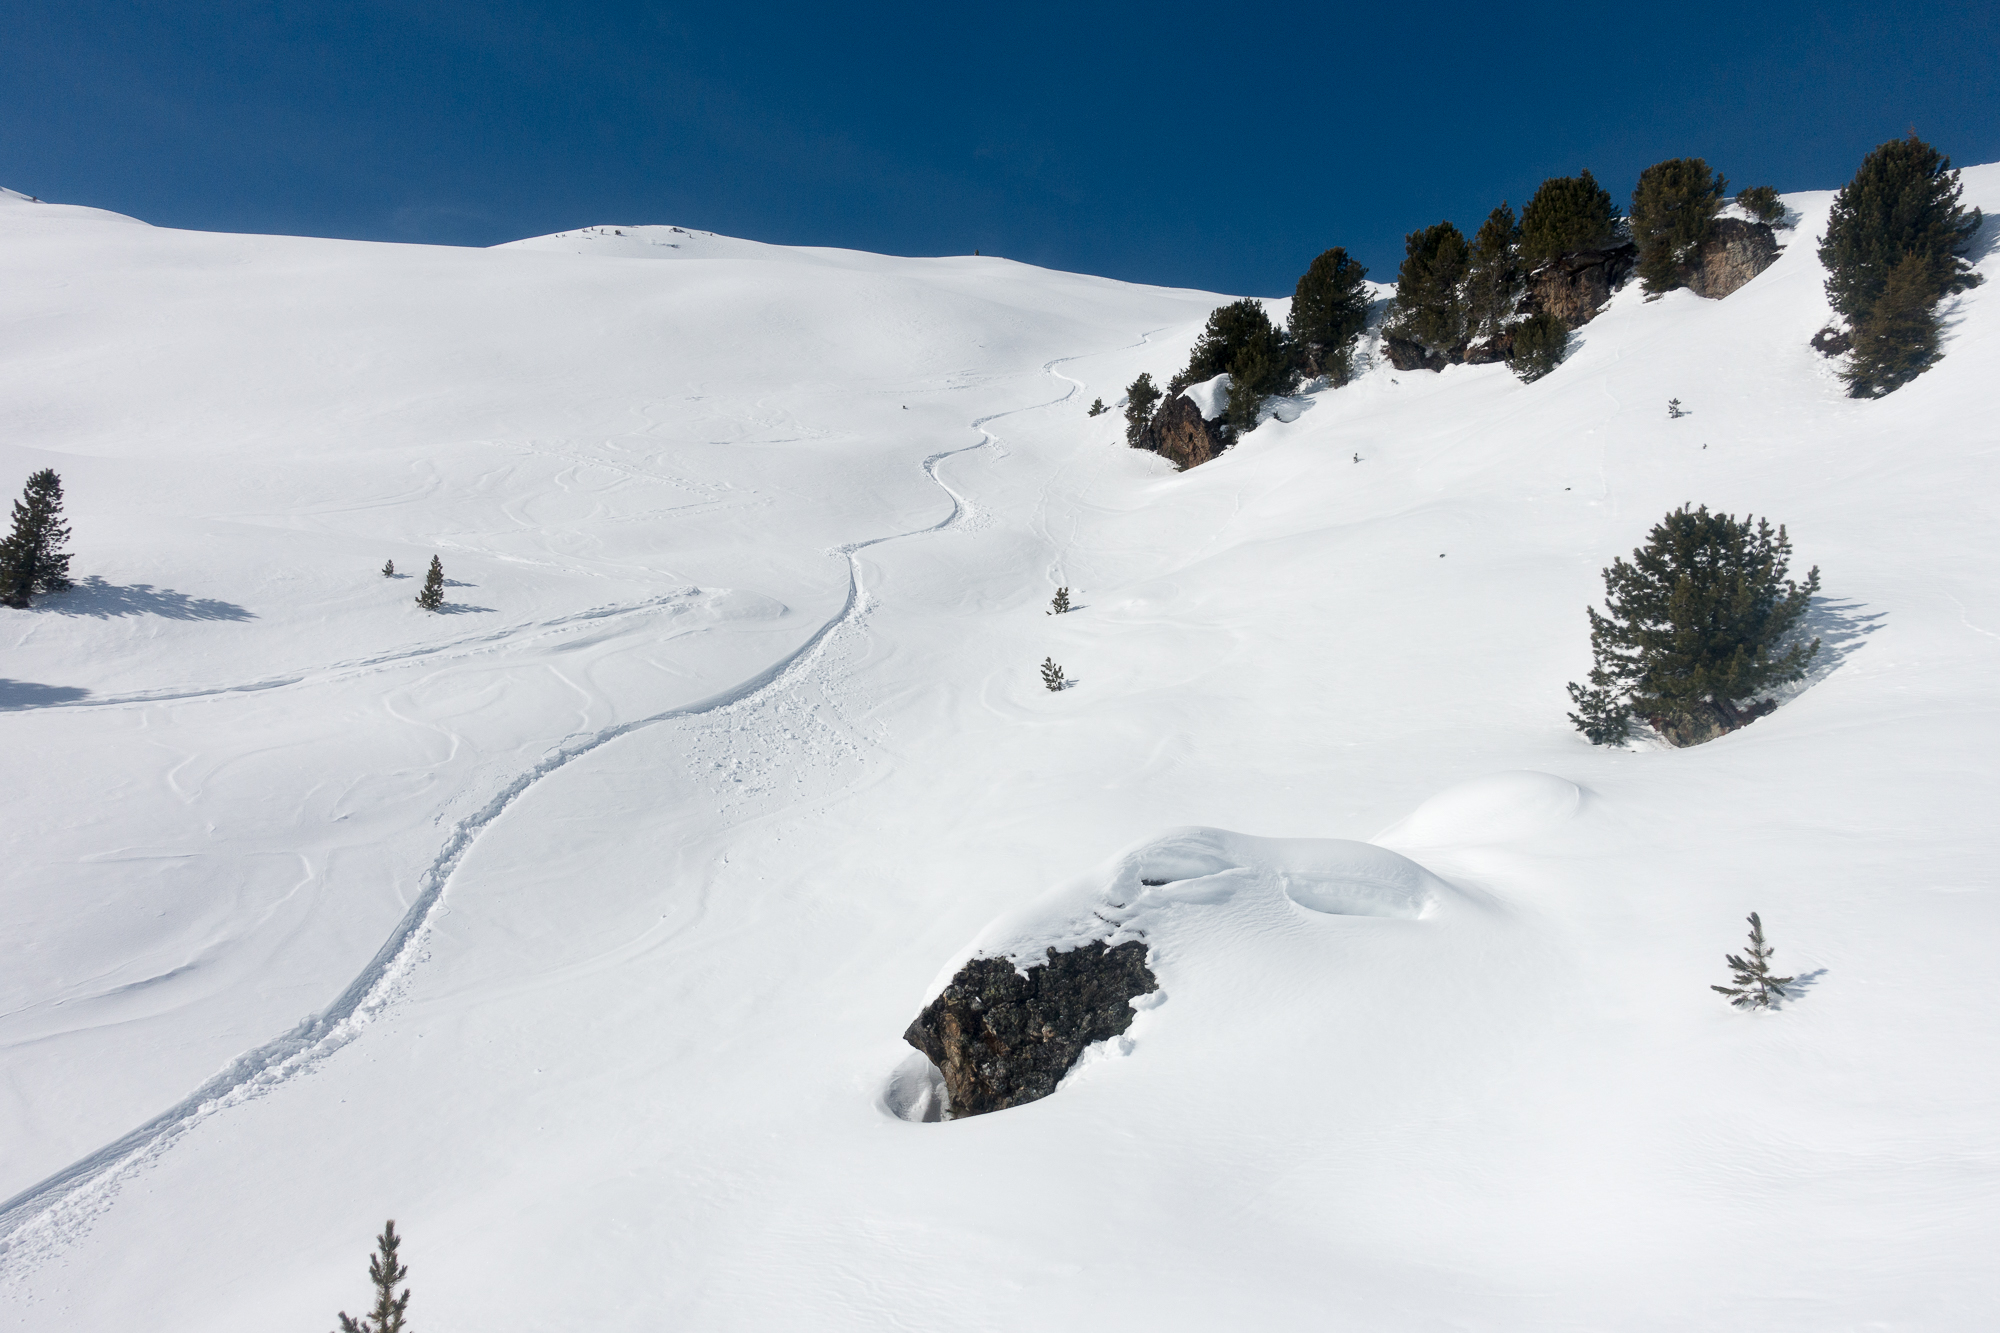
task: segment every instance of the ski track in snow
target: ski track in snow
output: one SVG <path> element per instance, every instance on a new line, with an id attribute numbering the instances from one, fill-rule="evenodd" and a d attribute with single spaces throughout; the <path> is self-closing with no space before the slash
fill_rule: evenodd
<path id="1" fill-rule="evenodd" d="M 704 700 L 605 728 L 561 746 L 507 783 L 479 809 L 459 820 L 422 876 L 420 893 L 366 966 L 330 1005 L 278 1038 L 237 1057 L 191 1094 L 132 1131 L 0 1204 L 0 1281 L 11 1288 L 88 1231 L 92 1221 L 114 1203 L 120 1183 L 166 1153 L 180 1137 L 209 1117 L 255 1099 L 319 1065 L 385 1015 L 423 955 L 423 942 L 451 877 L 481 833 L 540 780 L 627 734 L 663 723 L 730 713 L 797 684 L 817 665 L 831 636 L 859 620 L 869 604 L 858 555 L 872 546 L 964 526 L 977 516 L 977 506 L 941 479 L 938 468 L 948 458 L 990 446 L 1006 456 L 988 422 L 1065 402 L 1082 386 L 1054 369 L 1077 356 L 1048 361 L 1040 369 L 1071 386 L 1058 397 L 981 417 L 969 423 L 982 437 L 978 442 L 926 456 L 921 469 L 952 501 L 951 511 L 937 523 L 833 548 L 849 563 L 849 587 L 843 608 L 797 649 L 755 676 Z M 342 663 L 321 672 L 286 675 L 230 686 L 116 696 L 51 706 L 88 707 L 206 698 L 329 680 L 437 655 L 491 651 L 525 633 L 557 631 L 581 622 L 652 611 L 700 592 L 690 589 L 634 605 L 603 607 L 523 627 Z"/>

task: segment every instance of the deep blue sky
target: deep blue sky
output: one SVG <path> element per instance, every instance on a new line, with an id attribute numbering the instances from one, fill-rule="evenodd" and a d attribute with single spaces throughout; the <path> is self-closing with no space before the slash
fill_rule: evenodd
<path id="1" fill-rule="evenodd" d="M 1737 184 L 1835 188 L 1870 147 L 1913 126 L 1961 164 L 2000 160 L 2000 6 L 1988 0 L 1622 5 L 1058 5 L 496 3 L 11 1 L 0 8 L 0 185 L 181 227 L 481 245 L 593 223 L 675 223 L 773 242 L 834 245 L 905 254 L 984 252 L 1132 280 L 1281 296 L 1322 248 L 1344 244 L 1381 280 L 1392 280 L 1406 232 L 1447 216 L 1469 230 L 1503 197 L 1519 206 L 1542 178 L 1588 167 L 1623 200 L 1642 166 L 1669 156 L 1701 155 Z"/>

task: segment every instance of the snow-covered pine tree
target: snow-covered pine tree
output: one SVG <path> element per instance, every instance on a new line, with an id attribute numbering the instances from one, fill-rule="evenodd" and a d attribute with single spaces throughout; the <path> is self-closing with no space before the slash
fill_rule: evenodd
<path id="1" fill-rule="evenodd" d="M 400 1238 L 396 1233 L 393 1220 L 389 1220 L 377 1240 L 378 1252 L 371 1258 L 369 1272 L 376 1294 L 373 1310 L 358 1320 L 341 1311 L 339 1315 L 339 1333 L 406 1333 L 405 1313 L 412 1294 L 407 1287 L 397 1296 L 394 1287 L 408 1275 L 408 1269 L 397 1261 Z"/>
<path id="2" fill-rule="evenodd" d="M 1711 986 L 1712 990 L 1729 997 L 1735 1007 L 1746 1009 L 1773 1007 L 1773 997 L 1783 998 L 1785 994 L 1783 987 L 1792 983 L 1795 977 L 1770 975 L 1769 960 L 1776 950 L 1767 944 L 1759 915 L 1754 911 L 1747 919 L 1751 927 L 1748 948 L 1743 956 L 1725 955 L 1727 964 L 1733 971 L 1734 986 Z"/>
<path id="3" fill-rule="evenodd" d="M 1093 402 L 1088 410 L 1087 415 L 1093 417 L 1103 414 L 1106 410 L 1106 408 L 1101 397 L 1097 397 Z"/>
<path id="4" fill-rule="evenodd" d="M 1768 688 L 1800 679 L 1819 649 L 1819 641 L 1787 643 L 1820 586 L 1816 567 L 1802 584 L 1787 577 L 1791 544 L 1783 527 L 1682 506 L 1653 528 L 1646 546 L 1634 551 L 1632 564 L 1617 558 L 1604 571 L 1606 616 L 1588 607 L 1594 662 L 1588 687 L 1573 683 L 1567 688 L 1577 709 L 1569 718 L 1594 744 L 1623 741 L 1631 713 L 1646 717 L 1676 744 L 1694 744 L 1745 725 L 1755 716 L 1740 707 Z"/>
<path id="5" fill-rule="evenodd" d="M 392 559 L 386 561 L 381 571 L 382 575 L 386 578 L 393 578 L 395 575 L 395 567 Z"/>
<path id="6" fill-rule="evenodd" d="M 57 472 L 44 468 L 30 475 L 22 496 L 13 506 L 13 527 L 9 536 L 0 542 L 0 603 L 17 608 L 28 608 L 33 594 L 64 591 L 72 586 L 68 571 L 71 555 L 58 549 L 70 537 L 70 529 L 62 520 L 62 486 Z"/>
<path id="7" fill-rule="evenodd" d="M 1319 367 L 1337 387 L 1351 379 L 1353 345 L 1367 323 L 1369 298 L 1365 283 L 1367 269 L 1350 257 L 1342 247 L 1335 247 L 1317 256 L 1297 283 L 1287 322 L 1292 343 L 1299 348 L 1318 347 Z"/>
<path id="8" fill-rule="evenodd" d="M 444 600 L 444 576 L 440 559 L 434 554 L 423 587 L 415 598 L 417 605 L 427 610 L 436 611 L 440 609 Z"/>
<path id="9" fill-rule="evenodd" d="M 1061 691 L 1066 687 L 1063 670 L 1049 656 L 1041 666 L 1041 675 L 1045 687 L 1052 692 Z"/>
<path id="10" fill-rule="evenodd" d="M 1735 197 L 1735 203 L 1746 212 L 1760 221 L 1769 224 L 1777 224 L 1785 217 L 1786 209 L 1773 186 L 1762 185 L 1741 189 Z"/>
<path id="11" fill-rule="evenodd" d="M 1678 419 L 1686 414 L 1678 398 L 1670 398 L 1667 409 L 1670 419 Z"/>
<path id="12" fill-rule="evenodd" d="M 1052 600 L 1052 610 L 1048 613 L 1057 615 L 1067 613 L 1070 608 L 1070 601 L 1067 586 L 1063 586 L 1058 589 Z"/>

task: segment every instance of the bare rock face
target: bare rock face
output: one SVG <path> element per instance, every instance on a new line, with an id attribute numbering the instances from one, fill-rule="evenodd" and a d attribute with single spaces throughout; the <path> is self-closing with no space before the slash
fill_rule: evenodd
<path id="1" fill-rule="evenodd" d="M 1543 311 L 1556 315 L 1572 330 L 1590 321 L 1637 264 L 1637 248 L 1629 242 L 1609 249 L 1576 252 L 1559 256 L 1536 269 L 1528 278 L 1528 290 L 1517 311 L 1522 316 Z"/>
<path id="2" fill-rule="evenodd" d="M 1740 288 L 1775 262 L 1780 252 L 1771 225 L 1721 217 L 1714 221 L 1708 238 L 1693 257 L 1686 280 L 1687 287 L 1698 295 L 1712 299 L 1721 299 Z"/>
<path id="3" fill-rule="evenodd" d="M 1125 1033 L 1134 1016 L 1130 1000 L 1158 989 L 1157 980 L 1146 964 L 1146 946 L 1135 940 L 1112 947 L 1100 940 L 1065 953 L 1047 949 L 1047 961 L 1020 973 L 1007 958 L 973 959 L 907 1029 L 904 1040 L 927 1056 L 943 1075 L 949 1099 L 949 1118 L 956 1119 L 1023 1104 L 1049 1095 L 1088 1045 Z"/>
<path id="4" fill-rule="evenodd" d="M 1439 371 L 1457 359 L 1448 352 L 1432 352 L 1415 340 L 1387 334 L 1384 339 L 1384 352 L 1391 364 L 1396 370 L 1406 372 L 1420 370 Z"/>
<path id="5" fill-rule="evenodd" d="M 1764 701 L 1738 707 L 1725 700 L 1701 701 L 1680 713 L 1647 717 L 1647 721 L 1672 745 L 1683 748 L 1704 743 L 1738 729 L 1775 710 L 1776 702 Z"/>
<path id="6" fill-rule="evenodd" d="M 1183 470 L 1211 460 L 1226 447 L 1219 425 L 1204 419 L 1195 403 L 1183 394 L 1175 394 L 1159 405 L 1140 437 L 1138 447 L 1149 449 L 1171 460 Z"/>

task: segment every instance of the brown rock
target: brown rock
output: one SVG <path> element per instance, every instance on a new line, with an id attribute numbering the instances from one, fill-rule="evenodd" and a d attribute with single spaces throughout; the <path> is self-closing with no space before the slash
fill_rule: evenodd
<path id="1" fill-rule="evenodd" d="M 1575 329 L 1590 321 L 1637 264 L 1637 248 L 1629 242 L 1612 248 L 1565 254 L 1547 262 L 1528 275 L 1528 291 L 1516 312 L 1523 316 L 1546 311 L 1562 319 L 1568 328 Z"/>
<path id="2" fill-rule="evenodd" d="M 1134 939 L 1113 948 L 1099 940 L 1064 953 L 1049 947 L 1046 960 L 1020 973 L 1008 958 L 974 959 L 963 966 L 944 990 L 910 1025 L 904 1038 L 942 1072 L 952 1120 L 1018 1105 L 1049 1095 L 1088 1045 L 1125 1033 L 1134 1016 L 1130 1000 L 1158 989 L 1157 980 L 1146 964 L 1146 945 Z"/>
<path id="3" fill-rule="evenodd" d="M 1139 436 L 1138 447 L 1152 450 L 1171 460 L 1182 470 L 1210 461 L 1227 446 L 1217 423 L 1205 421 L 1194 403 L 1183 394 L 1174 394 L 1159 405 L 1149 423 Z"/>
<path id="4" fill-rule="evenodd" d="M 1448 353 L 1431 351 L 1415 340 L 1387 334 L 1384 339 L 1384 351 L 1392 366 L 1399 371 L 1414 371 L 1419 370 L 1440 371 L 1456 359 Z"/>
<path id="5" fill-rule="evenodd" d="M 1773 230 L 1768 224 L 1747 222 L 1737 218 L 1722 218 L 1714 221 L 1708 238 L 1696 252 L 1684 284 L 1698 295 L 1711 299 L 1722 299 L 1744 285 L 1771 265 L 1780 253 Z"/>

